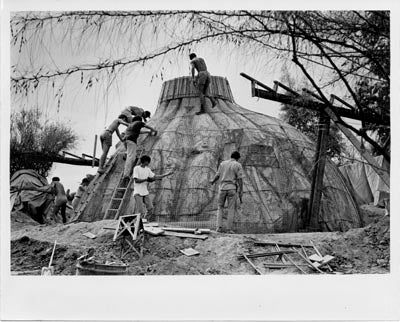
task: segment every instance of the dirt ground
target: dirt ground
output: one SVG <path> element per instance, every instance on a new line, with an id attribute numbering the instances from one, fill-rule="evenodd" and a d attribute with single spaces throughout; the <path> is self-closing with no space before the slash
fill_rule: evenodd
<path id="1" fill-rule="evenodd" d="M 64 225 L 58 224 L 49 226 L 39 225 L 23 214 L 12 215 L 11 226 L 11 272 L 15 275 L 40 275 L 40 268 L 48 265 L 55 239 L 57 244 L 53 262 L 56 275 L 75 275 L 77 259 L 91 248 L 95 250 L 94 259 L 100 263 L 122 263 L 128 265 L 128 275 L 164 275 L 257 274 L 254 268 L 245 260 L 238 259 L 238 255 L 275 251 L 274 246 L 255 246 L 253 241 L 268 241 L 309 245 L 311 239 L 323 255 L 331 255 L 336 258 L 329 264 L 336 274 L 370 273 L 388 273 L 390 265 L 390 235 L 389 216 L 377 215 L 368 226 L 358 229 L 353 229 L 346 232 L 314 233 L 261 234 L 253 235 L 211 233 L 206 240 L 184 238 L 169 236 L 151 236 L 146 234 L 146 240 L 144 248 L 144 255 L 141 259 L 132 251 L 121 260 L 121 241 L 112 242 L 114 231 L 106 228 L 115 227 L 117 221 L 107 220 L 90 223 L 81 222 Z M 275 257 L 254 258 L 252 261 L 262 274 L 303 274 L 300 270 L 294 266 L 277 269 L 265 267 L 266 263 L 282 264 L 282 260 Z M 309 267 L 298 254 L 293 253 L 288 256 L 308 274 L 319 274 Z M 198 251 L 199 255 L 188 257 L 179 251 L 190 247 Z M 98 236 L 93 240 L 82 235 L 88 231 Z M 312 248 L 306 248 L 308 256 L 315 253 Z M 290 248 L 281 247 L 282 251 Z"/>

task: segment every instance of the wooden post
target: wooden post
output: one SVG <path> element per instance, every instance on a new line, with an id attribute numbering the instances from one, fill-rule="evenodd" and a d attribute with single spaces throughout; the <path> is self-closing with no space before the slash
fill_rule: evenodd
<path id="1" fill-rule="evenodd" d="M 312 181 L 309 205 L 308 213 L 307 218 L 307 228 L 311 230 L 315 230 L 319 229 L 319 214 L 322 195 L 324 173 L 326 161 L 326 157 L 328 137 L 329 133 L 330 119 L 328 115 L 323 112 L 320 112 L 317 148 L 315 155 L 314 162 L 313 176 Z"/>
<path id="2" fill-rule="evenodd" d="M 97 137 L 98 137 L 96 133 L 95 137 L 94 146 L 93 156 L 92 163 L 92 169 L 95 166 L 96 154 L 97 141 Z"/>

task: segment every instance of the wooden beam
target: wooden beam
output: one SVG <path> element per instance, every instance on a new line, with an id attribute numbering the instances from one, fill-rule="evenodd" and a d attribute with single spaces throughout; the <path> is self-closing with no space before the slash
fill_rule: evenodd
<path id="1" fill-rule="evenodd" d="M 50 162 L 67 164 L 81 166 L 92 166 L 92 160 L 87 160 L 74 158 L 70 158 L 66 157 L 56 154 L 47 154 L 39 152 L 21 152 L 17 153 L 12 153 L 11 158 L 14 156 L 20 156 L 37 160 L 49 161 Z M 96 160 L 94 164 L 98 165 L 98 160 Z"/>
<path id="2" fill-rule="evenodd" d="M 95 165 L 96 156 L 97 140 L 97 136 L 98 138 L 97 134 L 95 134 L 94 145 L 93 158 L 92 163 L 92 167 L 96 166 Z"/>
<path id="3" fill-rule="evenodd" d="M 82 153 L 83 160 L 84 159 L 89 158 L 91 161 L 93 158 L 93 156 L 91 155 L 87 155 L 89 154 Z M 97 160 L 99 160 L 99 158 L 94 158 Z"/>
<path id="4" fill-rule="evenodd" d="M 273 246 L 277 245 L 281 247 L 312 247 L 312 245 L 306 245 L 290 243 L 286 243 L 269 241 L 255 241 L 254 244 L 256 246 Z"/>
<path id="5" fill-rule="evenodd" d="M 323 112 L 320 112 L 317 146 L 314 159 L 314 165 L 311 189 L 308 211 L 307 219 L 307 227 L 312 230 L 319 229 L 319 214 L 322 195 L 323 185 L 323 180 L 326 161 L 327 145 L 329 133 L 330 119 L 328 115 Z"/>
<path id="6" fill-rule="evenodd" d="M 341 123 L 341 122 L 330 108 L 326 106 L 325 111 L 330 118 L 334 121 L 342 132 L 349 140 L 358 151 L 365 160 L 370 164 L 372 168 L 378 175 L 387 186 L 390 187 L 390 177 L 388 172 L 382 169 L 380 165 L 376 161 L 375 159 L 369 151 L 361 146 L 361 143 L 351 131 Z"/>
<path id="7" fill-rule="evenodd" d="M 259 81 L 248 75 L 244 73 L 240 73 L 241 76 L 251 81 L 253 86 L 256 87 L 253 85 L 258 85 L 271 92 L 276 92 L 273 89 Z"/>
<path id="8" fill-rule="evenodd" d="M 261 271 L 255 266 L 245 254 L 243 254 L 243 255 L 246 260 L 259 275 L 262 275 Z"/>
<path id="9" fill-rule="evenodd" d="M 272 90 L 268 91 L 256 88 L 254 90 L 254 96 L 282 103 L 305 108 L 317 111 L 321 111 L 325 109 L 325 104 L 321 102 L 314 101 L 303 97 L 302 96 L 296 97 L 273 92 Z M 390 125 L 390 117 L 382 117 L 378 115 L 370 113 L 361 115 L 359 112 L 348 109 L 342 107 L 334 106 L 333 109 L 337 115 L 347 118 L 363 121 L 370 123 L 374 123 L 380 125 Z"/>
<path id="10" fill-rule="evenodd" d="M 64 157 L 66 156 L 64 155 L 69 155 L 78 159 L 84 159 L 84 158 L 79 156 L 66 151 L 64 151 L 62 152 Z"/>
<path id="11" fill-rule="evenodd" d="M 390 125 L 390 117 L 385 116 L 385 117 L 372 113 L 366 115 L 365 111 L 362 115 L 358 112 L 343 108 L 334 106 L 330 107 L 321 102 L 318 102 L 300 97 L 296 97 L 280 94 L 275 92 L 267 86 L 247 75 L 241 72 L 242 76 L 252 81 L 252 84 L 256 83 L 267 89 L 267 91 L 255 88 L 254 91 L 254 96 L 270 100 L 314 110 L 323 111 L 334 121 L 342 132 L 356 148 L 361 155 L 378 175 L 387 186 L 390 187 L 390 180 L 389 173 L 383 170 L 375 160 L 370 152 L 363 148 L 360 141 L 356 137 L 347 127 L 343 125 L 343 121 L 337 117 L 338 116 L 360 120 L 363 122 L 374 123 L 380 125 Z M 334 98 L 331 95 L 331 102 Z"/>

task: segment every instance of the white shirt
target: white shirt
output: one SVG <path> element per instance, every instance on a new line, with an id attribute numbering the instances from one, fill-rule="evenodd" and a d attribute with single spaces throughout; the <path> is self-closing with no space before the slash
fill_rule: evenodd
<path id="1" fill-rule="evenodd" d="M 143 167 L 139 165 L 134 167 L 133 176 L 135 178 L 143 180 L 148 178 L 151 177 L 151 178 L 155 176 L 155 175 L 151 170 L 149 167 Z M 147 182 L 138 183 L 134 182 L 134 190 L 133 195 L 138 194 L 142 196 L 144 196 L 149 195 L 148 186 L 148 182 L 146 181 Z"/>

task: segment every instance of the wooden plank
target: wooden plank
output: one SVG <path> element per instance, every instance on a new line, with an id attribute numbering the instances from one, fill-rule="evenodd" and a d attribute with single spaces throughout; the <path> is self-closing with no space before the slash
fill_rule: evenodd
<path id="1" fill-rule="evenodd" d="M 197 230 L 196 228 L 192 228 L 176 227 L 162 227 L 163 230 L 166 231 L 180 232 L 187 233 L 192 233 L 194 234 Z"/>
<path id="2" fill-rule="evenodd" d="M 310 262 L 307 257 L 306 257 L 299 251 L 297 251 L 293 249 L 308 265 L 309 263 L 309 266 L 315 270 L 316 270 L 321 273 L 324 274 L 326 273 L 322 271 L 319 268 L 314 266 L 313 263 Z"/>
<path id="3" fill-rule="evenodd" d="M 286 250 L 284 251 L 280 251 L 268 252 L 260 253 L 246 254 L 247 257 L 252 258 L 262 257 L 273 256 L 285 254 L 289 253 L 293 253 L 296 251 L 290 250 Z M 238 259 L 244 259 L 243 255 L 238 255 Z"/>
<path id="4" fill-rule="evenodd" d="M 245 254 L 243 254 L 243 256 L 247 261 L 259 275 L 262 275 L 261 271 L 255 266 Z"/>
<path id="5" fill-rule="evenodd" d="M 24 157 L 30 159 L 44 161 L 42 160 L 49 161 L 55 163 L 59 163 L 72 165 L 83 166 L 92 166 L 92 160 L 81 159 L 65 157 L 57 154 L 47 154 L 40 152 L 16 152 L 18 153 L 13 152 L 12 156 Z M 94 163 L 95 167 L 96 165 L 97 167 L 99 162 L 97 158 Z"/>
<path id="6" fill-rule="evenodd" d="M 155 222 L 146 222 L 145 224 L 145 220 L 147 219 L 142 219 L 143 222 L 145 227 L 158 227 L 159 225 L 159 223 Z"/>
<path id="7" fill-rule="evenodd" d="M 299 266 L 302 266 L 297 264 L 286 254 L 282 255 L 292 264 L 297 268 L 304 274 L 306 274 L 306 272 Z"/>
<path id="8" fill-rule="evenodd" d="M 308 259 L 315 262 L 321 262 L 323 259 L 323 257 L 316 254 L 314 254 L 310 256 L 309 255 Z"/>
<path id="9" fill-rule="evenodd" d="M 164 230 L 160 228 L 156 227 L 153 227 L 144 225 L 144 231 L 149 234 L 155 236 L 163 235 L 164 234 Z"/>
<path id="10" fill-rule="evenodd" d="M 37 269 L 33 270 L 19 271 L 11 271 L 11 275 L 13 276 L 18 275 L 41 275 L 41 269 Z"/>
<path id="11" fill-rule="evenodd" d="M 94 234 L 90 232 L 85 232 L 87 233 L 83 233 L 82 235 L 91 239 L 95 239 L 97 236 Z"/>
<path id="12" fill-rule="evenodd" d="M 254 244 L 256 246 L 273 246 L 277 245 L 281 247 L 313 247 L 310 245 L 306 245 L 291 243 L 274 242 L 270 241 L 255 241 Z"/>
<path id="13" fill-rule="evenodd" d="M 200 252 L 192 248 L 189 248 L 185 249 L 179 251 L 185 255 L 191 257 L 189 256 L 199 255 L 200 253 Z"/>
<path id="14" fill-rule="evenodd" d="M 170 231 L 166 231 L 165 230 L 164 235 L 168 236 L 172 236 L 184 238 L 189 238 L 200 239 L 204 240 L 208 238 L 208 236 L 204 235 L 198 235 L 186 233 L 174 232 Z"/>
<path id="15" fill-rule="evenodd" d="M 310 242 L 317 254 L 322 258 L 323 258 L 322 254 L 321 254 L 311 239 Z M 333 272 L 332 268 L 328 265 L 327 264 L 328 269 L 332 272 Z M 328 254 L 327 256 L 329 256 Z"/>

